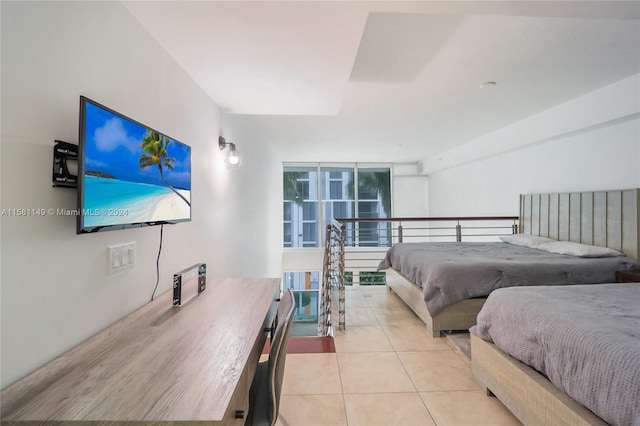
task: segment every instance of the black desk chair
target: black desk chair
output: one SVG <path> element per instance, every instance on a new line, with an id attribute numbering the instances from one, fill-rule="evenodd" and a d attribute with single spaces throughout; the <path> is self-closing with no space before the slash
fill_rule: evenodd
<path id="1" fill-rule="evenodd" d="M 267 425 L 271 426 L 275 424 L 278 416 L 281 391 L 283 380 L 288 339 L 293 321 L 295 303 L 292 290 L 288 289 L 283 295 L 279 304 L 276 319 L 276 329 L 271 338 L 269 360 L 259 363 L 250 389 L 249 402 L 249 411 L 245 426 Z"/>

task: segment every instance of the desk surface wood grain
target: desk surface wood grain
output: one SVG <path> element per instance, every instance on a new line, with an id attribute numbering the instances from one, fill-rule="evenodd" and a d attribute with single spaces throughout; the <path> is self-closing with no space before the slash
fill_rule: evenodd
<path id="1" fill-rule="evenodd" d="M 4 390 L 1 395 L 1 415 L 3 421 L 25 420 L 38 421 L 94 421 L 98 422 L 139 421 L 158 423 L 175 422 L 223 421 L 237 388 L 242 389 L 250 379 L 242 375 L 258 341 L 264 342 L 263 324 L 279 291 L 279 279 L 217 279 L 208 281 L 206 290 L 180 307 L 171 307 L 171 290 Z"/>

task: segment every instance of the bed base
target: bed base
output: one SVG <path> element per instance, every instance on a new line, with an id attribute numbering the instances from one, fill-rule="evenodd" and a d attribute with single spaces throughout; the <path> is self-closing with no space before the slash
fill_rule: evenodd
<path id="1" fill-rule="evenodd" d="M 425 324 L 430 334 L 434 337 L 440 337 L 444 331 L 463 330 L 467 330 L 472 326 L 476 324 L 476 318 L 478 313 L 484 304 L 486 298 L 476 298 L 463 300 L 447 307 L 439 314 L 433 318 L 426 307 L 423 294 L 421 289 L 413 283 L 409 281 L 396 271 L 390 268 L 386 271 L 387 279 L 387 287 L 395 292 L 404 302 Z"/>
<path id="2" fill-rule="evenodd" d="M 522 422 L 526 425 L 606 425 L 608 424 L 556 387 L 538 372 L 501 351 L 494 344 L 484 341 L 471 333 L 472 371 L 476 384 L 489 395 L 494 395 Z"/>

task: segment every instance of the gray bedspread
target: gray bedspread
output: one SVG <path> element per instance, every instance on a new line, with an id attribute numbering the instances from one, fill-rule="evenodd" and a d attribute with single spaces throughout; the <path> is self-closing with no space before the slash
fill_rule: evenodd
<path id="1" fill-rule="evenodd" d="M 640 284 L 610 284 L 564 287 L 536 287 L 503 289 L 492 292 L 478 316 L 478 324 L 470 329 L 473 334 L 496 345 L 499 349 L 544 374 L 557 387 L 610 424 L 624 426 L 640 426 Z"/>
<path id="2" fill-rule="evenodd" d="M 430 243 L 399 243 L 389 249 L 385 257 L 378 266 L 378 270 L 392 268 L 423 289 L 424 297 L 428 311 L 432 316 L 436 316 L 446 307 L 461 300 L 489 295 L 495 289 L 514 286 L 555 285 L 615 282 L 615 270 L 625 270 L 640 267 L 640 263 L 623 256 L 600 258 L 585 258 L 555 254 L 536 249 L 500 242 L 483 243 L 465 242 L 448 242 L 442 243 L 432 242 Z"/>

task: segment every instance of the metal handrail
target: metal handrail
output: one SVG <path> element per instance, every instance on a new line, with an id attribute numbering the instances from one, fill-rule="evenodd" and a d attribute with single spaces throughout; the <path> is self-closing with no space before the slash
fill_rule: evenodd
<path id="1" fill-rule="evenodd" d="M 519 220 L 519 216 L 452 216 L 450 217 L 407 217 L 373 218 L 337 218 L 333 220 L 338 223 L 361 222 L 394 222 L 398 221 L 399 222 L 403 221 L 407 222 L 416 221 L 481 221 L 508 220 L 512 220 L 516 221 Z"/>
<path id="2" fill-rule="evenodd" d="M 485 241 L 490 237 L 517 233 L 519 228 L 519 216 L 456 216 L 454 217 L 431 217 L 347 218 L 334 219 L 327 227 L 326 234 L 319 328 L 319 335 L 332 335 L 334 319 L 336 319 L 340 330 L 345 330 L 345 271 L 348 270 L 353 284 L 359 283 L 365 272 L 369 273 L 383 256 L 387 246 L 395 242 L 403 242 L 403 239 L 424 238 L 435 239 L 448 238 L 460 242 L 465 237 L 481 238 Z M 455 226 L 419 227 L 408 227 L 408 231 L 420 231 L 423 235 L 405 235 L 402 223 L 429 222 L 446 222 L 455 222 Z M 499 226 L 492 224 L 484 226 L 464 224 L 476 221 L 494 222 L 499 221 L 511 221 L 509 225 Z M 364 229 L 357 226 L 360 222 L 375 222 L 386 225 L 372 229 Z M 490 230 L 493 232 L 471 233 L 463 234 L 467 230 Z M 444 234 L 440 231 L 456 231 Z M 365 238 L 377 235 L 378 238 Z M 392 226 L 396 221 L 398 226 Z M 376 252 L 380 257 L 376 258 Z M 385 244 L 381 244 L 382 239 Z"/>
<path id="3" fill-rule="evenodd" d="M 334 318 L 338 318 L 338 330 L 345 330 L 345 314 L 344 269 L 345 265 L 344 252 L 344 225 L 333 223 L 327 226 L 326 232 L 324 256 L 322 285 L 320 299 L 320 313 L 318 321 L 318 335 L 323 336 L 332 336 L 334 329 Z"/>
<path id="4" fill-rule="evenodd" d="M 428 231 L 437 230 L 455 230 L 456 241 L 462 241 L 463 229 L 461 222 L 476 221 L 512 221 L 510 228 L 512 234 L 518 233 L 518 228 L 519 216 L 448 216 L 444 217 L 401 217 L 379 218 L 342 218 L 334 219 L 335 223 L 338 223 L 342 225 L 350 223 L 355 224 L 352 230 L 353 245 L 360 246 L 359 241 L 363 235 L 357 225 L 358 223 L 386 223 L 392 226 L 386 229 L 381 227 L 376 228 L 378 231 L 383 230 L 387 231 L 390 238 L 397 237 L 398 242 L 403 242 L 404 236 L 404 231 L 403 222 L 456 222 L 456 226 L 446 227 L 413 227 L 412 230 L 424 230 Z M 469 230 L 488 229 L 508 229 L 508 227 L 501 227 L 491 226 L 487 227 L 471 226 L 467 226 L 464 228 Z M 431 238 L 440 238 L 454 235 L 442 234 L 427 235 Z M 474 236 L 493 236 L 502 234 L 474 234 Z M 373 230 L 367 229 L 364 234 L 372 235 Z M 397 227 L 393 227 L 394 222 L 398 223 Z M 413 238 L 418 236 L 408 236 Z"/>
<path id="5" fill-rule="evenodd" d="M 336 321 L 339 330 L 345 330 L 345 272 L 347 259 L 345 255 L 345 246 L 349 245 L 350 267 L 354 284 L 356 274 L 361 278 L 360 271 L 367 269 L 367 262 L 374 262 L 379 259 L 368 254 L 364 257 L 351 258 L 352 255 L 361 255 L 386 246 L 380 244 L 380 231 L 383 231 L 384 238 L 389 244 L 394 240 L 402 243 L 404 238 L 420 238 L 426 235 L 404 235 L 402 222 L 456 222 L 455 226 L 423 227 L 410 227 L 412 231 L 427 231 L 428 238 L 453 238 L 457 241 L 461 241 L 463 236 L 463 227 L 461 223 L 472 221 L 512 221 L 511 226 L 464 226 L 465 230 L 510 230 L 502 234 L 518 233 L 518 216 L 458 216 L 454 217 L 433 217 L 345 218 L 333 219 L 326 229 L 323 265 L 322 285 L 320 289 L 320 305 L 318 323 L 318 335 L 323 336 L 332 336 Z M 373 229 L 362 229 L 356 225 L 361 222 L 388 224 L 384 228 L 380 227 Z M 502 235 L 498 233 L 483 233 L 479 234 L 468 234 L 476 237 L 486 237 Z M 428 231 L 455 231 L 455 234 L 428 233 Z M 361 238 L 378 235 L 377 244 L 375 239 Z M 346 225 L 352 223 L 353 227 L 348 230 Z M 391 224 L 395 222 L 399 222 L 396 228 Z M 351 235 L 347 244 L 347 234 Z"/>

